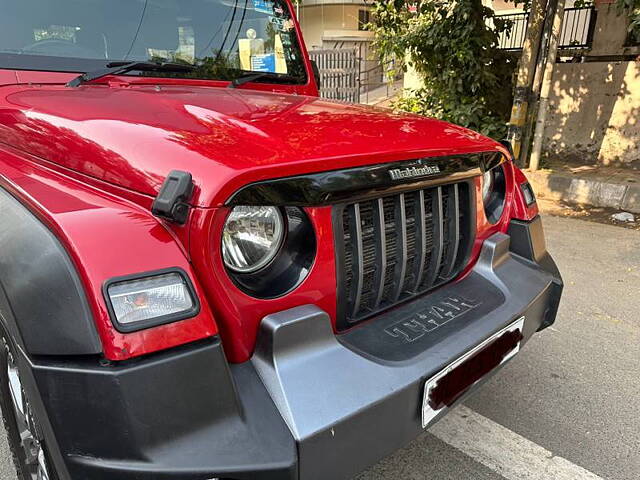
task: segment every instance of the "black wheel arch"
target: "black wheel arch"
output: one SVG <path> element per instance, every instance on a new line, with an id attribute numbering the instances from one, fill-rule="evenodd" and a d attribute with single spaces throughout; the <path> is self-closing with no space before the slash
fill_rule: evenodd
<path id="1" fill-rule="evenodd" d="M 90 308 L 79 276 L 66 250 L 56 236 L 24 205 L 3 188 L 0 188 L 0 318 L 9 333 L 29 356 L 59 356 L 96 355 L 102 352 L 101 343 L 94 324 Z"/>
<path id="2" fill-rule="evenodd" d="M 102 353 L 102 347 L 79 275 L 65 247 L 41 219 L 4 188 L 0 187 L 0 332 L 12 346 L 25 390 L 30 397 L 34 413 L 38 419 L 53 463 L 61 479 L 69 479 L 68 472 L 34 376 L 32 361 L 34 357 L 60 358 L 96 356 Z"/>

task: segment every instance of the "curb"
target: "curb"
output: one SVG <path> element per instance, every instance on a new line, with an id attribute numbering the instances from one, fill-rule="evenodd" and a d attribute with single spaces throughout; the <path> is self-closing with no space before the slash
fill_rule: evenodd
<path id="1" fill-rule="evenodd" d="M 612 183 L 550 171 L 534 171 L 526 170 L 525 173 L 534 190 L 539 197 L 557 201 L 564 201 L 570 203 L 600 207 L 604 207 L 627 211 L 633 213 L 640 213 L 640 184 L 626 184 Z"/>

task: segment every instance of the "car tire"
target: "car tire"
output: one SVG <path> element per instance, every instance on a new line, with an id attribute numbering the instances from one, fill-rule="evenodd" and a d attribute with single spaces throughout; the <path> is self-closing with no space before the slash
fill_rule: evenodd
<path id="1" fill-rule="evenodd" d="M 10 383 L 10 372 L 14 375 L 18 374 L 16 365 L 14 361 L 16 357 L 14 344 L 4 328 L 0 324 L 0 408 L 9 446 L 17 474 L 18 480 L 54 480 L 58 479 L 46 450 L 37 422 L 29 405 L 29 400 L 22 387 L 19 378 L 14 376 L 13 383 L 14 392 L 18 384 L 22 395 L 22 410 L 27 414 L 21 414 L 16 406 Z"/>

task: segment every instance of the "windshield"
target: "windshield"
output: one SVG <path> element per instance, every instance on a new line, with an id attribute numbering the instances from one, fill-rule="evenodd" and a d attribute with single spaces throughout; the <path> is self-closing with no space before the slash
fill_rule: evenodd
<path id="1" fill-rule="evenodd" d="M 285 0 L 0 0 L 0 68 L 54 71 L 83 72 L 104 68 L 109 62 L 132 61 L 175 62 L 196 66 L 192 71 L 172 72 L 143 71 L 128 74 L 161 77 L 230 80 L 252 73 L 267 73 L 260 81 L 272 81 L 301 84 L 306 82 L 306 71 L 291 14 Z"/>

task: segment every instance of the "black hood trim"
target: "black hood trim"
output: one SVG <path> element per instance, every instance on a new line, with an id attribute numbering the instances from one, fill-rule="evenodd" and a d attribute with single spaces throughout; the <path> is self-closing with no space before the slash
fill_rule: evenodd
<path id="1" fill-rule="evenodd" d="M 339 203 L 346 200 L 360 200 L 454 182 L 477 176 L 505 162 L 506 158 L 498 151 L 435 157 L 430 157 L 413 160 L 372 165 L 348 169 L 337 170 L 252 183 L 235 192 L 226 203 L 227 205 L 324 206 Z M 398 174 L 392 175 L 392 171 L 401 173 L 399 179 Z"/>

